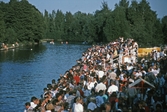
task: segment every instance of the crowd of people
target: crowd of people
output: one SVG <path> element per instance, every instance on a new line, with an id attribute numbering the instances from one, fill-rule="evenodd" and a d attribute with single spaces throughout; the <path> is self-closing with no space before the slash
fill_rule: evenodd
<path id="1" fill-rule="evenodd" d="M 150 54 L 150 56 L 148 59 L 144 58 L 140 59 L 138 57 L 138 43 L 132 39 L 128 39 L 124 40 L 122 36 L 116 40 L 105 45 L 95 45 L 88 49 L 83 53 L 81 58 L 77 61 L 76 65 L 73 66 L 62 75 L 56 80 L 54 79 L 49 83 L 46 86 L 43 93 L 40 98 L 33 96 L 30 101 L 25 103 L 25 112 L 167 112 L 167 74 L 167 59 L 165 50 L 157 51 L 153 50 Z M 135 83 L 136 80 L 140 79 L 140 78 L 148 82 L 146 86 L 142 88 L 137 86 L 129 87 L 129 85 Z M 128 57 L 128 59 L 124 60 L 123 57 Z M 149 87 L 149 84 L 154 85 Z"/>

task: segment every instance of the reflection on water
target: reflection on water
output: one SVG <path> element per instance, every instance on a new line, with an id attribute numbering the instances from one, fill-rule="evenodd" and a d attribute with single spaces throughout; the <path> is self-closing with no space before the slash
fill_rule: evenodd
<path id="1" fill-rule="evenodd" d="M 0 55 L 1 59 L 0 57 L 0 62 L 7 61 L 16 61 L 25 62 L 27 59 L 27 61 L 32 59 L 37 54 L 44 52 L 45 49 L 46 51 L 46 47 L 42 45 L 35 45 L 33 46 L 25 47 L 15 48 L 17 49 L 12 49 L 1 51 L 0 50 Z"/>
<path id="2" fill-rule="evenodd" d="M 4 51 L 0 51 L 0 80 L 1 78 L 0 85 L 0 112 L 23 112 L 25 102 L 30 101 L 31 96 L 35 96 L 39 98 L 43 91 L 42 91 L 45 86 L 46 88 L 47 83 L 50 83 L 53 78 L 56 79 L 58 78 L 60 74 L 64 74 L 66 70 L 70 69 L 72 66 L 76 64 L 76 60 L 80 58 L 83 52 L 90 46 L 77 45 L 73 45 L 67 44 L 69 45 L 62 44 L 64 45 L 58 44 L 53 45 L 46 43 L 43 45 L 39 45 L 23 48 L 21 48 L 13 50 Z"/>

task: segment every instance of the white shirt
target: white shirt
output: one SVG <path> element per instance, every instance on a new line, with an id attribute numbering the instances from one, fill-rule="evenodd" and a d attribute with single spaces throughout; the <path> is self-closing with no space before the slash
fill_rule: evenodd
<path id="1" fill-rule="evenodd" d="M 152 71 L 157 78 L 158 73 L 159 75 L 160 69 L 159 68 L 157 69 L 153 69 L 152 68 L 151 73 Z"/>
<path id="2" fill-rule="evenodd" d="M 96 92 L 99 92 L 101 90 L 106 90 L 106 85 L 101 82 L 102 83 L 97 84 L 97 86 L 95 88 Z"/>
<path id="3" fill-rule="evenodd" d="M 127 70 L 129 70 L 133 69 L 133 66 L 127 66 Z"/>
<path id="4" fill-rule="evenodd" d="M 104 71 L 98 71 L 98 77 L 101 78 L 104 76 Z"/>
<path id="5" fill-rule="evenodd" d="M 35 102 L 30 102 L 31 107 L 34 108 L 38 105 L 33 103 Z"/>
<path id="6" fill-rule="evenodd" d="M 106 55 L 107 59 L 110 59 L 110 56 L 107 52 L 107 57 Z"/>
<path id="7" fill-rule="evenodd" d="M 137 77 L 138 77 L 142 76 L 142 73 L 140 72 L 138 72 L 134 75 Z"/>
<path id="8" fill-rule="evenodd" d="M 110 94 L 114 93 L 112 92 L 117 92 L 118 90 L 118 86 L 114 85 L 111 85 L 108 89 L 107 93 L 108 92 Z"/>
<path id="9" fill-rule="evenodd" d="M 32 107 L 28 107 L 30 108 L 24 110 L 24 112 L 33 112 L 33 108 Z"/>
<path id="10" fill-rule="evenodd" d="M 90 91 L 93 87 L 94 89 L 94 86 L 95 82 L 89 82 L 91 83 L 87 84 L 87 87 Z"/>
<path id="11" fill-rule="evenodd" d="M 79 103 L 74 103 L 73 106 L 73 111 L 76 112 L 84 112 L 83 105 L 82 105 Z"/>
<path id="12" fill-rule="evenodd" d="M 119 78 L 121 79 L 119 80 L 123 80 L 124 79 L 123 75 L 124 77 L 124 74 L 120 74 Z"/>

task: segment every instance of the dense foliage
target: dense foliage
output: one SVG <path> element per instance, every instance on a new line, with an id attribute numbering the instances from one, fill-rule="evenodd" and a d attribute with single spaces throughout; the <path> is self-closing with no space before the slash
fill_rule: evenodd
<path id="1" fill-rule="evenodd" d="M 138 2 L 134 0 L 130 4 L 128 0 L 122 0 L 117 4 L 115 4 L 114 10 L 111 10 L 106 2 L 102 2 L 101 10 L 97 10 L 92 14 L 88 13 L 83 13 L 79 11 L 73 14 L 70 12 L 66 12 L 65 14 L 60 10 L 54 11 L 53 9 L 52 14 L 45 10 L 44 14 L 43 14 L 26 0 L 10 0 L 9 3 L 0 2 L 0 42 L 12 43 L 16 41 L 23 42 L 39 42 L 43 38 L 48 38 L 53 39 L 57 41 L 81 42 L 86 41 L 90 43 L 108 42 L 114 40 L 119 37 L 129 38 L 133 38 L 143 47 L 158 46 L 167 43 L 167 16 L 165 16 L 161 19 L 157 18 L 156 12 L 152 10 L 149 4 L 146 0 L 142 0 Z"/>
<path id="2" fill-rule="evenodd" d="M 17 41 L 18 42 L 39 42 L 40 39 L 43 38 L 44 34 L 43 32 L 44 30 L 43 19 L 43 15 L 33 6 L 26 0 L 20 0 L 22 1 L 14 0 L 10 0 L 10 2 L 5 4 L 6 3 L 1 2 L 0 5 L 0 41 L 6 43 L 13 43 Z"/>

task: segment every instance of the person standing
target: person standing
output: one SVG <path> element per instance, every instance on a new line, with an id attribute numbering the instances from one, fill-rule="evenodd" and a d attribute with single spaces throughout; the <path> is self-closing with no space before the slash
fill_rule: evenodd
<path id="1" fill-rule="evenodd" d="M 72 112 L 84 112 L 83 101 L 81 97 L 77 97 L 76 100 L 76 101 L 73 105 L 73 107 Z"/>
<path id="2" fill-rule="evenodd" d="M 109 96 L 114 92 L 118 92 L 118 86 L 115 85 L 115 81 L 111 81 L 111 86 L 108 88 L 107 93 L 108 91 L 108 96 Z"/>
<path id="3" fill-rule="evenodd" d="M 102 81 L 96 85 L 95 90 L 97 92 L 101 91 L 99 90 L 104 90 L 105 91 L 107 89 L 105 84 L 103 83 L 107 82 L 103 79 L 104 80 L 100 80 Z"/>

